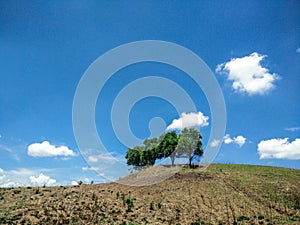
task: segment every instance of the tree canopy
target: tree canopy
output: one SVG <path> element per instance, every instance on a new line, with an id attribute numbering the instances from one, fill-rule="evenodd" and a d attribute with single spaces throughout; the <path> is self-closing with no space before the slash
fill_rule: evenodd
<path id="1" fill-rule="evenodd" d="M 189 166 L 191 166 L 192 160 L 203 155 L 202 142 L 201 143 L 202 136 L 201 136 L 199 131 L 194 128 L 189 128 L 191 129 L 184 128 L 179 136 L 179 140 L 177 145 L 176 150 L 180 156 L 182 156 L 188 158 L 189 162 Z"/>
<path id="2" fill-rule="evenodd" d="M 170 157 L 172 165 L 173 166 L 177 152 L 176 151 L 176 147 L 178 143 L 178 137 L 175 131 L 171 132 L 169 132 L 165 134 L 161 135 L 161 141 L 158 146 L 157 148 L 158 154 L 160 158 L 165 158 Z"/>
<path id="3" fill-rule="evenodd" d="M 128 150 L 125 157 L 127 159 L 127 163 L 128 165 L 132 165 L 136 167 L 143 166 L 142 158 L 141 156 L 141 152 L 144 151 L 144 147 L 142 146 L 136 146 L 134 148 L 130 149 L 128 149 Z"/>
<path id="4" fill-rule="evenodd" d="M 141 167 L 150 166 L 155 164 L 156 159 L 160 159 L 170 157 L 172 166 L 174 165 L 176 158 L 180 158 L 184 157 L 188 158 L 190 167 L 194 159 L 203 155 L 202 145 L 201 141 L 202 137 L 200 133 L 197 129 L 193 128 L 184 128 L 179 135 L 174 131 L 163 134 L 157 138 L 145 139 L 142 146 L 136 146 L 130 149 L 128 149 L 125 157 L 127 160 L 127 164 L 134 166 L 135 170 Z"/>

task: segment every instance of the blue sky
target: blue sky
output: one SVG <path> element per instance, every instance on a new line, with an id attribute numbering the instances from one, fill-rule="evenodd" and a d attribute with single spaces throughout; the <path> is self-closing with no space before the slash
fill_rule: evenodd
<path id="1" fill-rule="evenodd" d="M 74 137 L 72 121 L 72 106 L 77 86 L 84 73 L 95 60 L 109 50 L 130 42 L 146 40 L 160 40 L 175 43 L 190 50 L 202 58 L 213 73 L 222 91 L 226 106 L 226 126 L 225 137 L 212 143 L 208 143 L 212 120 L 209 104 L 202 90 L 183 72 L 175 68 L 159 63 L 139 63 L 120 70 L 110 78 L 103 88 L 98 98 L 95 113 L 95 119 L 98 133 L 105 146 L 116 158 L 121 160 L 127 148 L 116 137 L 110 119 L 113 102 L 122 88 L 140 78 L 148 76 L 158 76 L 174 81 L 188 93 L 197 108 L 198 117 L 190 114 L 191 123 L 198 121 L 203 138 L 204 146 L 216 146 L 222 144 L 214 161 L 218 163 L 242 163 L 300 168 L 300 106 L 299 102 L 300 66 L 300 4 L 296 1 L 224 1 L 192 1 L 188 3 L 181 1 L 83 1 L 0 1 L 0 186 L 39 184 L 69 184 L 73 181 L 83 180 L 88 183 L 92 180 L 99 183 L 104 180 L 94 171 L 95 167 L 84 159 Z M 128 120 L 132 131 L 140 139 L 150 137 L 149 122 L 153 117 L 161 117 L 167 126 L 180 117 L 173 106 L 167 101 L 160 98 L 150 97 L 143 99 L 133 106 Z M 208 117 L 208 125 L 202 122 L 204 117 Z M 94 163 L 99 162 L 93 157 L 89 159 Z"/>

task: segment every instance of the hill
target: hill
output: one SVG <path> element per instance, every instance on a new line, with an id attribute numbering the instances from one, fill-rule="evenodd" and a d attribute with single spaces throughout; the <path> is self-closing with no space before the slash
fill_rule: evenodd
<path id="1" fill-rule="evenodd" d="M 300 171 L 291 169 L 270 167 L 243 165 L 216 164 L 210 166 L 204 171 L 182 167 L 174 175 L 159 183 L 146 186 L 131 186 L 113 183 L 61 187 L 35 187 L 0 189 L 0 224 L 128 224 L 179 224 L 183 225 L 192 224 L 298 224 L 300 220 Z M 156 166 L 148 169 L 149 174 L 153 174 L 164 167 Z M 133 174 L 129 179 L 135 178 L 140 174 Z M 146 179 L 144 175 L 141 179 Z"/>

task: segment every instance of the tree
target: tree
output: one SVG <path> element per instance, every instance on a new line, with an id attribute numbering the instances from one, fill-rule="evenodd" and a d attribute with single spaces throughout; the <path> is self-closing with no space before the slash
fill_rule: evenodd
<path id="1" fill-rule="evenodd" d="M 189 161 L 189 165 L 191 168 L 192 161 L 197 157 L 199 157 L 203 155 L 202 143 L 201 141 L 202 137 L 199 131 L 194 128 L 184 128 L 179 136 L 178 144 L 176 148 L 177 152 L 181 156 L 187 157 Z"/>
<path id="2" fill-rule="evenodd" d="M 141 152 L 146 148 L 143 146 L 135 146 L 134 148 L 130 149 L 128 149 L 126 154 L 125 157 L 127 160 L 127 164 L 130 165 L 134 165 L 132 166 L 137 167 L 142 166 L 141 156 Z"/>
<path id="3" fill-rule="evenodd" d="M 180 135 L 178 136 L 176 132 L 169 132 L 162 135 L 158 138 L 145 139 L 142 146 L 136 146 L 131 149 L 128 149 L 125 157 L 128 165 L 133 165 L 135 169 L 146 166 L 154 165 L 156 160 L 163 158 L 170 157 L 172 165 L 173 166 L 176 157 L 187 157 L 189 161 L 189 165 L 191 168 L 191 164 L 194 159 L 203 155 L 202 145 L 201 141 L 202 137 L 197 129 L 192 128 L 188 129 L 186 128 L 182 130 Z"/>
<path id="4" fill-rule="evenodd" d="M 150 139 L 146 139 L 143 141 L 144 147 L 145 145 L 145 150 L 150 150 L 154 148 L 156 148 L 159 143 L 159 138 L 152 138 Z"/>
<path id="5" fill-rule="evenodd" d="M 156 147 L 158 143 L 158 138 L 154 138 L 150 139 L 145 139 L 143 143 L 145 145 L 143 146 L 136 146 L 131 149 L 128 149 L 125 157 L 127 160 L 127 164 L 129 165 L 133 165 L 135 168 L 147 166 L 154 165 L 157 158 Z"/>
<path id="6" fill-rule="evenodd" d="M 145 166 L 154 165 L 156 160 L 158 157 L 157 147 L 159 143 L 159 138 L 153 138 L 149 139 L 145 139 L 143 142 L 143 143 L 145 147 L 144 151 L 142 153 L 142 162 L 144 165 Z"/>
<path id="7" fill-rule="evenodd" d="M 141 166 L 148 166 L 153 165 L 155 164 L 156 156 L 155 150 L 154 148 L 152 149 L 146 150 L 146 149 L 140 153 L 141 155 Z"/>
<path id="8" fill-rule="evenodd" d="M 161 138 L 161 140 L 156 150 L 158 157 L 159 158 L 163 158 L 170 157 L 171 161 L 173 167 L 175 159 L 175 158 L 177 154 L 176 148 L 178 143 L 178 139 L 177 135 L 175 131 L 171 132 L 169 132 L 165 134 L 161 135 L 160 140 Z"/>

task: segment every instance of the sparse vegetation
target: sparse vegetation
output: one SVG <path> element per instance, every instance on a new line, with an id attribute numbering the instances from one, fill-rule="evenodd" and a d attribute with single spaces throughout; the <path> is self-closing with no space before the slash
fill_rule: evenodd
<path id="1" fill-rule="evenodd" d="M 157 205 L 159 209 L 161 209 L 161 205 L 162 207 L 161 202 L 157 202 L 159 203 Z"/>
<path id="2" fill-rule="evenodd" d="M 89 185 L 83 184 L 79 188 L 74 186 L 64 187 L 49 187 L 15 188 L 0 189 L 0 224 L 123 224 L 127 225 L 132 224 L 234 224 L 298 224 L 300 217 L 299 203 L 300 171 L 289 169 L 270 167 L 224 164 L 226 165 L 212 165 L 205 171 L 195 168 L 184 167 L 172 177 L 160 183 L 154 185 L 137 187 L 127 186 L 116 183 L 98 184 Z M 156 170 L 161 167 L 154 167 L 149 169 Z"/>
<path id="3" fill-rule="evenodd" d="M 150 204 L 150 210 L 154 210 L 154 203 L 153 200 Z"/>
<path id="4" fill-rule="evenodd" d="M 125 202 L 127 205 L 126 213 L 127 212 L 133 212 L 133 206 L 134 208 L 133 201 L 129 196 L 128 198 L 126 198 Z"/>

